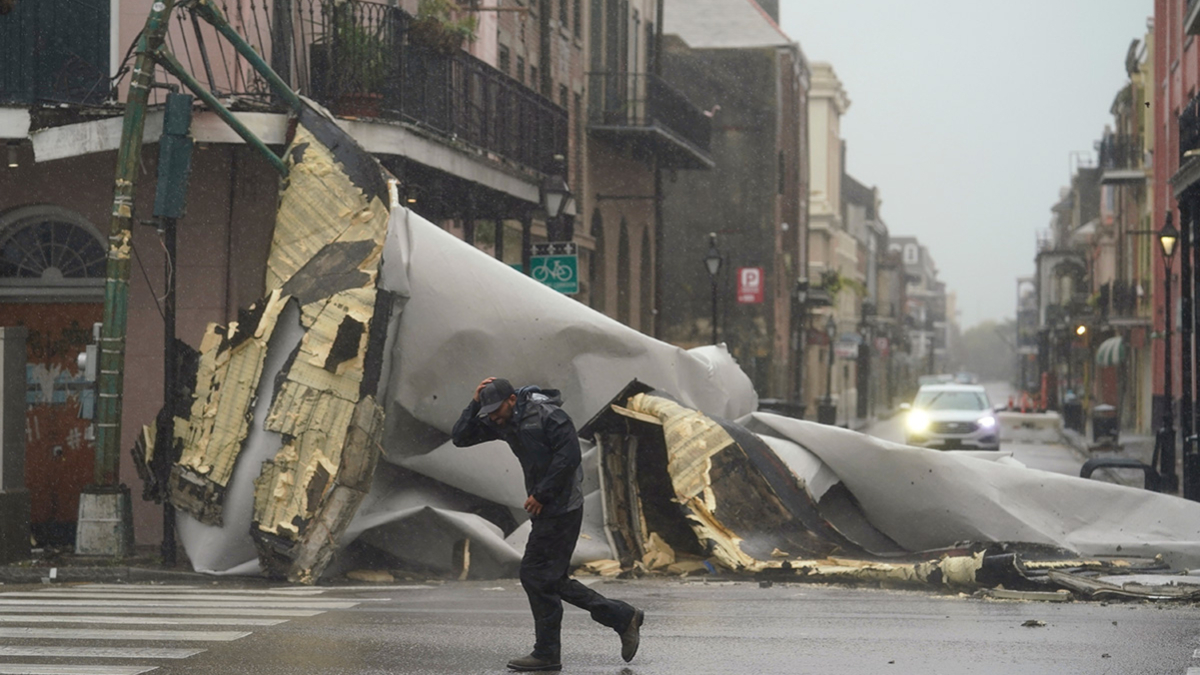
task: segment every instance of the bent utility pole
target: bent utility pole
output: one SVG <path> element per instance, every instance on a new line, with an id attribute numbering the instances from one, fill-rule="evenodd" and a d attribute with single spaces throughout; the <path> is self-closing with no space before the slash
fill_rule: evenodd
<path id="1" fill-rule="evenodd" d="M 123 556 L 131 552 L 133 540 L 131 503 L 128 488 L 118 483 L 122 416 L 121 410 L 132 239 L 134 185 L 140 162 L 149 91 L 153 85 L 155 63 L 151 54 L 163 44 L 174 0 L 160 0 L 153 3 L 151 13 L 137 43 L 137 55 L 131 78 L 125 109 L 121 143 L 116 167 L 107 261 L 103 323 L 99 340 L 99 365 L 97 380 L 96 452 L 94 483 L 81 494 L 76 542 L 77 554 Z"/>

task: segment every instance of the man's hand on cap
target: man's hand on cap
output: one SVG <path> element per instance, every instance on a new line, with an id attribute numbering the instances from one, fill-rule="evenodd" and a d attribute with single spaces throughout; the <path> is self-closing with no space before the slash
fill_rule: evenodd
<path id="1" fill-rule="evenodd" d="M 487 377 L 478 385 L 474 393 L 474 401 L 479 403 L 480 399 L 480 394 L 484 387 L 485 387 L 494 380 L 497 378 L 493 377 Z"/>

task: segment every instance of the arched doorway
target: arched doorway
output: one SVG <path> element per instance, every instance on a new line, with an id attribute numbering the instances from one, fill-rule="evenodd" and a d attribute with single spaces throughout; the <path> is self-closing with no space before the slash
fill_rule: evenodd
<path id="1" fill-rule="evenodd" d="M 99 231 L 79 214 L 56 206 L 28 206 L 0 214 L 0 317 L 5 325 L 21 325 L 27 328 L 26 437 L 25 483 L 30 492 L 32 532 L 40 545 L 65 545 L 74 541 L 79 492 L 93 481 L 94 449 L 89 420 L 79 416 L 94 405 L 94 392 L 77 365 L 77 357 L 91 341 L 93 324 L 102 320 L 107 247 Z"/>
<path id="2" fill-rule="evenodd" d="M 606 291 L 606 281 L 605 270 L 606 264 L 604 228 L 602 215 L 599 209 L 595 209 L 592 214 L 590 234 L 594 238 L 595 246 L 589 267 L 590 306 L 597 311 L 603 313 L 605 312 Z"/>
<path id="3" fill-rule="evenodd" d="M 648 335 L 654 335 L 653 278 L 652 253 L 650 232 L 648 227 L 643 229 L 640 257 L 640 270 L 639 279 L 640 321 L 639 330 Z"/>
<path id="4" fill-rule="evenodd" d="M 620 223 L 617 259 L 617 320 L 629 326 L 631 318 L 630 286 L 631 275 L 630 247 L 627 221 L 622 217 Z"/>

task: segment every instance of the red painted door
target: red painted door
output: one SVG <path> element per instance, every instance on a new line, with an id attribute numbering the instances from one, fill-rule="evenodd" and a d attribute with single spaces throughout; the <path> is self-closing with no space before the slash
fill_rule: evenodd
<path id="1" fill-rule="evenodd" d="M 87 433 L 91 421 L 79 418 L 81 403 L 90 388 L 77 364 L 77 357 L 91 341 L 92 325 L 102 319 L 102 303 L 7 303 L 0 306 L 5 325 L 24 325 L 27 329 L 27 349 L 26 484 L 31 496 L 32 531 L 39 545 L 64 545 L 73 543 L 80 491 L 94 479 L 94 445 Z"/>

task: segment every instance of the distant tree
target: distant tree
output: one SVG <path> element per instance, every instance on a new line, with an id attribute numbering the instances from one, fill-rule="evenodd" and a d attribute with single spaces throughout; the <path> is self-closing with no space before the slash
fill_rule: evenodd
<path id="1" fill-rule="evenodd" d="M 1015 377 L 1016 359 L 1015 353 L 1016 331 L 1015 321 L 1009 320 L 999 322 L 988 320 L 964 331 L 958 344 L 960 348 L 961 369 L 976 374 L 981 381 L 1010 381 Z"/>

